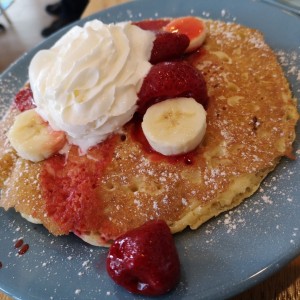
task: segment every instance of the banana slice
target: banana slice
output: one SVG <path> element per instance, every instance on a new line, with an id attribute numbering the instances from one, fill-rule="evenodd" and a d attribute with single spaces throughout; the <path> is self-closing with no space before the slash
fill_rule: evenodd
<path id="1" fill-rule="evenodd" d="M 190 44 L 186 50 L 186 52 L 191 52 L 195 50 L 201 46 L 204 42 L 206 38 L 207 34 L 207 29 L 206 24 L 204 20 L 200 18 L 191 16 L 187 16 L 185 17 L 175 18 L 164 27 L 164 30 L 167 31 L 176 33 L 180 33 L 184 34 L 188 36 L 190 40 Z"/>
<path id="2" fill-rule="evenodd" d="M 148 108 L 144 116 L 142 124 L 142 128 L 146 138 L 153 149 L 164 155 L 174 155 L 186 153 L 196 148 L 200 143 L 205 135 L 206 127 L 206 112 L 202 105 L 192 98 L 186 98 L 183 97 L 179 98 L 169 99 L 155 104 Z"/>
<path id="3" fill-rule="evenodd" d="M 42 119 L 36 112 L 35 109 L 30 109 L 19 114 L 8 132 L 7 136 L 12 146 L 16 151 L 20 157 L 35 162 L 43 160 L 49 157 L 60 150 L 66 144 L 66 137 L 64 132 L 60 131 L 54 131 L 47 122 Z"/>

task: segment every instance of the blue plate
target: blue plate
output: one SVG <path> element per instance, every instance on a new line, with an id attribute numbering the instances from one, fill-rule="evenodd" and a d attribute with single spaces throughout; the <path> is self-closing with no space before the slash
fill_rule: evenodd
<path id="1" fill-rule="evenodd" d="M 175 290 L 159 299 L 222 299 L 235 295 L 256 284 L 276 271 L 300 253 L 300 193 L 299 126 L 295 147 L 297 160 L 283 159 L 278 167 L 263 183 L 260 190 L 253 196 L 237 208 L 208 222 L 198 230 L 194 231 L 187 230 L 175 236 L 182 265 L 181 282 Z M 105 269 L 106 249 L 89 246 L 74 236 L 60 237 L 52 237 L 42 226 L 30 224 L 13 211 L 5 212 L 0 209 L 0 260 L 2 264 L 0 271 L 0 289 L 10 295 L 18 299 L 102 299 L 106 296 L 110 299 L 140 299 L 144 297 L 134 296 L 113 283 L 107 275 Z M 266 40 L 278 55 L 296 97 L 300 98 L 300 19 L 264 3 L 244 0 L 144 0 L 129 3 L 109 9 L 87 19 L 98 18 L 105 22 L 109 22 L 171 16 L 193 15 L 209 18 L 236 22 L 259 29 L 264 33 Z M 64 29 L 21 58 L 2 75 L 0 81 L 0 90 L 1 100 L 0 109 L 3 116 L 11 101 L 13 96 L 27 80 L 28 64 L 37 50 L 50 47 L 67 29 Z M 21 256 L 17 254 L 14 244 L 21 237 L 30 247 L 27 253 Z M 77 23 L 83 24 L 84 20 Z"/>

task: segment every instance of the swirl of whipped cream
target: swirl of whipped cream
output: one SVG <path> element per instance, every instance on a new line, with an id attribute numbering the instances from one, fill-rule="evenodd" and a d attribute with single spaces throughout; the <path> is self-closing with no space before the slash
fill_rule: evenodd
<path id="1" fill-rule="evenodd" d="M 86 23 L 83 27 L 75 26 L 60 39 L 50 49 L 39 51 L 32 60 L 29 67 L 29 78 L 36 106 L 36 111 L 47 121 L 54 130 L 60 130 L 66 133 L 69 143 L 78 145 L 83 152 L 102 141 L 110 134 L 117 131 L 131 119 L 137 107 L 137 94 L 147 73 L 151 67 L 149 60 L 155 36 L 152 32 L 143 30 L 129 22 L 125 22 L 107 25 L 98 20 L 94 20 Z"/>

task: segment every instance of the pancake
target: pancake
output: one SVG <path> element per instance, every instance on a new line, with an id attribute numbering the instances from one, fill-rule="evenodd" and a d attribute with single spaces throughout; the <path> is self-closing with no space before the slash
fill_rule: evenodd
<path id="1" fill-rule="evenodd" d="M 195 150 L 185 155 L 174 157 L 166 157 L 151 150 L 143 138 L 139 120 L 135 119 L 126 124 L 120 133 L 115 134 L 83 155 L 78 150 L 77 146 L 72 146 L 67 155 L 58 154 L 38 163 L 33 163 L 18 157 L 7 141 L 5 133 L 12 123 L 18 111 L 12 108 L 1 123 L 1 146 L 0 168 L 1 195 L 0 206 L 6 209 L 14 208 L 30 221 L 41 223 L 54 235 L 74 233 L 90 244 L 102 246 L 109 246 L 113 240 L 121 234 L 150 220 L 157 219 L 165 220 L 173 233 L 179 232 L 188 227 L 195 229 L 211 218 L 238 205 L 255 192 L 266 175 L 274 169 L 284 155 L 293 158 L 292 145 L 295 138 L 295 127 L 298 117 L 296 102 L 292 95 L 287 81 L 274 53 L 264 40 L 263 36 L 259 31 L 236 24 L 207 20 L 208 34 L 204 46 L 197 52 L 185 58 L 201 70 L 205 78 L 208 91 L 209 101 L 207 112 L 207 128 L 204 140 Z"/>

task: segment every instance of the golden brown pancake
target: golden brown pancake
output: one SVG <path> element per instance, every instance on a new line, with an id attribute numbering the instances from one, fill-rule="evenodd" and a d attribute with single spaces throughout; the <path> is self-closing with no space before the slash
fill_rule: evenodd
<path id="1" fill-rule="evenodd" d="M 54 236 L 73 232 L 91 244 L 107 245 L 119 235 L 152 219 L 164 219 L 174 233 L 181 231 L 188 226 L 194 230 L 211 218 L 238 205 L 255 192 L 266 175 L 275 168 L 282 156 L 292 157 L 292 144 L 295 138 L 295 125 L 298 119 L 298 112 L 287 81 L 274 53 L 265 42 L 261 32 L 236 24 L 217 21 L 207 21 L 208 29 L 208 36 L 202 49 L 188 58 L 205 76 L 209 97 L 209 104 L 207 112 L 207 131 L 203 142 L 194 152 L 175 158 L 168 158 L 149 150 L 140 136 L 139 124 L 134 121 L 129 122 L 123 129 L 122 133 L 114 135 L 100 145 L 92 149 L 85 156 L 81 156 L 74 145 L 67 156 L 57 155 L 38 163 L 32 163 L 19 158 L 6 140 L 5 132 L 13 121 L 16 110 L 11 110 L 1 124 L 1 155 L 0 159 L 1 175 L 0 181 L 2 191 L 0 205 L 6 209 L 13 207 L 25 216 L 39 220 Z"/>

